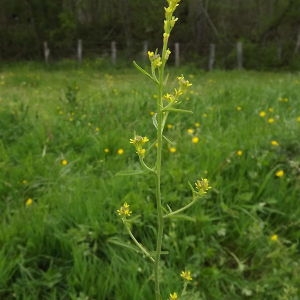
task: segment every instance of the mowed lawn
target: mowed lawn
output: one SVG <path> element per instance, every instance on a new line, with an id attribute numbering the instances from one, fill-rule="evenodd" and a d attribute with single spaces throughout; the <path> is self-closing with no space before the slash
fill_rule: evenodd
<path id="1" fill-rule="evenodd" d="M 152 175 L 118 176 L 119 171 L 139 169 L 138 157 L 129 141 L 135 134 L 148 137 L 155 145 L 155 130 L 152 119 L 157 95 L 154 84 L 133 68 L 112 68 L 85 64 L 80 67 L 71 64 L 48 66 L 34 64 L 2 65 L 0 74 L 0 299 L 82 299 L 128 300 L 153 299 L 153 284 L 152 265 L 137 250 L 130 240 L 116 211 L 125 202 L 130 204 L 135 220 L 132 230 L 139 241 L 151 250 L 155 249 L 156 220 L 155 215 L 155 184 Z M 187 211 L 188 217 L 166 220 L 163 249 L 169 252 L 162 257 L 162 298 L 167 300 L 170 293 L 181 289 L 180 271 L 187 269 L 193 273 L 193 279 L 187 289 L 193 293 L 189 300 L 281 299 L 294 300 L 300 299 L 299 279 L 300 265 L 300 74 L 245 71 L 223 71 L 205 72 L 191 66 L 167 69 L 170 73 L 167 91 L 175 86 L 176 76 L 183 74 L 193 85 L 180 107 L 192 111 L 194 114 L 171 114 L 165 127 L 165 135 L 172 143 L 165 143 L 163 153 L 162 190 L 164 206 L 176 209 L 189 202 L 191 195 L 189 184 L 206 177 L 212 187 L 207 197 Z M 154 146 L 146 158 L 150 165 L 154 160 L 155 151 Z"/>

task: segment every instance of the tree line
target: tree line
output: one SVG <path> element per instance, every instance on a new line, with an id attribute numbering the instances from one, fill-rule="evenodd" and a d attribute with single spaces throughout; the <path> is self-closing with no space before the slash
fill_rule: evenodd
<path id="1" fill-rule="evenodd" d="M 162 8 L 166 2 L 162 0 L 21 0 L 2 0 L 0 15 L 0 60 L 42 59 L 42 43 L 46 40 L 51 50 L 51 55 L 55 58 L 69 57 L 73 55 L 77 39 L 83 39 L 85 56 L 92 57 L 103 55 L 108 51 L 111 41 L 117 41 L 118 47 L 124 57 L 135 57 L 141 50 L 141 45 L 146 39 L 150 48 L 154 49 L 160 46 L 164 13 Z M 243 42 L 245 65 L 250 68 L 271 67 L 300 67 L 299 57 L 300 51 L 300 0 L 183 0 L 177 14 L 179 21 L 174 30 L 171 43 L 179 42 L 181 46 L 181 55 L 185 61 L 202 61 L 206 59 L 211 44 L 216 45 L 216 57 L 217 65 L 224 67 L 230 66 L 235 56 L 235 44 L 239 41 Z"/>

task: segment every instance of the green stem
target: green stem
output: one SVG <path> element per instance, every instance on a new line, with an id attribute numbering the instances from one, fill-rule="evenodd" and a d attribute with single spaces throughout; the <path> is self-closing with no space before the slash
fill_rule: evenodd
<path id="1" fill-rule="evenodd" d="M 164 218 L 168 218 L 173 216 L 181 212 L 182 212 L 190 207 L 197 202 L 198 198 L 194 198 L 192 201 L 183 207 L 175 211 L 173 211 L 165 215 L 164 214 Z"/>
<path id="2" fill-rule="evenodd" d="M 136 239 L 132 233 L 127 222 L 125 221 L 127 220 L 123 220 L 123 222 L 128 233 L 131 238 L 136 245 L 142 252 L 143 253 L 153 262 L 155 262 L 155 260 L 146 249 L 146 248 L 143 247 Z"/>

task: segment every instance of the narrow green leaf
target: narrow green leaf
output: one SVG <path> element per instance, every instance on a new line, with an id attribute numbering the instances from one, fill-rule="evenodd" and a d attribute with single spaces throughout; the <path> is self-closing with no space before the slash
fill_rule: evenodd
<path id="1" fill-rule="evenodd" d="M 118 171 L 120 172 L 116 173 L 116 176 L 125 176 L 140 175 L 145 173 L 145 171 L 140 169 L 136 170 L 128 170 Z"/>
<path id="2" fill-rule="evenodd" d="M 157 79 L 155 78 L 145 70 L 141 67 L 134 61 L 133 62 L 134 66 L 142 73 L 151 79 L 155 82 L 158 83 Z"/>
<path id="3" fill-rule="evenodd" d="M 181 109 L 171 108 L 166 108 L 162 110 L 165 111 L 169 111 L 183 113 L 193 113 L 193 111 Z"/>

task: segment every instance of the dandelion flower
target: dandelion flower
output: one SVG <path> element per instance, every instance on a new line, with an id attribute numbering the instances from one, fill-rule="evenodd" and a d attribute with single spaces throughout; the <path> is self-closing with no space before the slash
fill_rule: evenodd
<path id="1" fill-rule="evenodd" d="M 279 144 L 276 140 L 272 140 L 271 143 L 271 145 L 275 147 L 279 146 Z"/>
<path id="2" fill-rule="evenodd" d="M 194 125 L 196 127 L 200 127 L 202 125 L 198 122 L 195 122 Z"/>
<path id="3" fill-rule="evenodd" d="M 170 147 L 169 150 L 170 153 L 175 153 L 177 151 L 176 147 Z"/>
<path id="4" fill-rule="evenodd" d="M 285 173 L 284 172 L 283 170 L 279 170 L 277 171 L 276 171 L 275 175 L 280 178 L 281 177 L 283 177 Z"/>
<path id="5" fill-rule="evenodd" d="M 242 156 L 243 155 L 243 151 L 242 150 L 238 150 L 237 152 L 236 150 L 236 155 L 238 156 Z"/>
<path id="6" fill-rule="evenodd" d="M 265 117 L 266 116 L 266 112 L 264 111 L 260 111 L 259 114 L 260 117 Z"/>
<path id="7" fill-rule="evenodd" d="M 66 159 L 62 159 L 64 160 L 61 160 L 61 165 L 64 166 L 68 165 L 68 161 Z"/>
<path id="8" fill-rule="evenodd" d="M 33 202 L 32 198 L 28 198 L 25 202 L 26 207 L 28 207 L 32 205 L 33 203 Z"/>
<path id="9" fill-rule="evenodd" d="M 117 154 L 119 155 L 123 155 L 124 153 L 124 149 L 121 148 L 117 150 Z"/>
<path id="10" fill-rule="evenodd" d="M 130 211 L 130 207 L 126 202 L 120 207 L 121 208 L 117 210 L 117 214 L 122 217 L 130 216 L 132 213 L 131 209 Z"/>
<path id="11" fill-rule="evenodd" d="M 192 138 L 192 143 L 197 144 L 199 141 L 199 137 L 196 137 L 196 136 Z"/>
<path id="12" fill-rule="evenodd" d="M 179 299 L 177 294 L 175 291 L 172 295 L 170 292 L 169 299 L 170 300 L 175 300 Z"/>
<path id="13" fill-rule="evenodd" d="M 104 151 L 105 153 L 109 153 L 111 151 L 107 148 L 105 148 Z"/>
<path id="14" fill-rule="evenodd" d="M 193 134 L 195 130 L 193 128 L 189 128 L 188 130 L 187 128 L 187 133 L 191 135 Z"/>
<path id="15" fill-rule="evenodd" d="M 182 271 L 180 275 L 183 279 L 188 281 L 192 281 L 193 279 L 191 275 L 191 272 L 189 271 Z"/>
<path id="16" fill-rule="evenodd" d="M 273 118 L 269 118 L 268 121 L 269 124 L 271 124 L 275 122 L 275 119 Z"/>
<path id="17" fill-rule="evenodd" d="M 277 234 L 273 234 L 270 238 L 271 241 L 273 242 L 277 242 L 278 240 L 278 235 Z"/>

